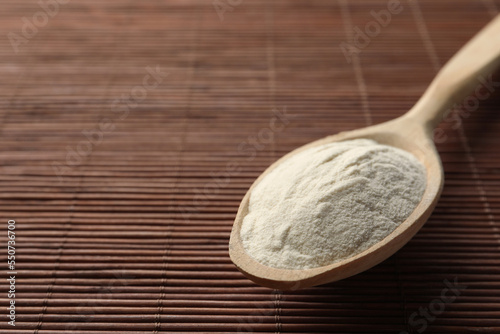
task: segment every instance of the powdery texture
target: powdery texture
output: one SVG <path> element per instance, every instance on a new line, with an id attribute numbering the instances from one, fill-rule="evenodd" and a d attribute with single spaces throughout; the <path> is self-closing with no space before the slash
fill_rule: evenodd
<path id="1" fill-rule="evenodd" d="M 249 254 L 259 262 L 276 268 L 303 269 L 327 265 L 358 254 L 386 237 L 411 214 L 422 198 L 426 185 L 426 173 L 423 165 L 410 153 L 366 139 L 357 139 L 310 148 L 294 156 L 280 165 L 262 179 L 250 194 L 249 211 L 242 223 L 241 234 L 244 247 Z"/>

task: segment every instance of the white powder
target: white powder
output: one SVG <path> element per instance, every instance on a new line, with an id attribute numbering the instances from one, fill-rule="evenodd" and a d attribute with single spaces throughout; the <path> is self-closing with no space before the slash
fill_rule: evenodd
<path id="1" fill-rule="evenodd" d="M 241 234 L 243 245 L 247 252 L 259 262 L 276 268 L 299 269 L 312 268 L 327 265 L 358 254 L 386 237 L 409 216 L 421 200 L 426 186 L 426 173 L 423 165 L 410 153 L 366 139 L 357 139 L 310 148 L 285 161 L 262 179 L 250 194 L 249 211 L 242 223 Z"/>

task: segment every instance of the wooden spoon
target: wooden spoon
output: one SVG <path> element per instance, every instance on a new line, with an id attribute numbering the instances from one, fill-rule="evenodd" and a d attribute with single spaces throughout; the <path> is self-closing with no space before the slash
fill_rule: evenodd
<path id="1" fill-rule="evenodd" d="M 500 14 L 471 40 L 442 68 L 421 98 L 411 110 L 399 118 L 380 124 L 323 138 L 296 149 L 272 164 L 252 185 L 241 202 L 233 227 L 229 244 L 229 253 L 232 261 L 243 274 L 260 285 L 283 290 L 293 290 L 335 281 L 354 275 L 370 268 L 388 258 L 408 242 L 425 223 L 439 199 L 444 180 L 442 165 L 432 139 L 434 127 L 446 116 L 446 112 L 453 104 L 467 96 L 474 88 L 478 89 L 485 76 L 491 73 L 500 63 Z M 248 212 L 249 198 L 254 187 L 272 170 L 295 154 L 312 147 L 357 138 L 367 138 L 408 151 L 417 157 L 426 168 L 427 174 L 427 185 L 421 201 L 410 216 L 388 236 L 368 249 L 347 259 L 324 266 L 310 269 L 298 270 L 280 269 L 267 266 L 258 262 L 245 251 L 240 235 L 243 219 Z"/>

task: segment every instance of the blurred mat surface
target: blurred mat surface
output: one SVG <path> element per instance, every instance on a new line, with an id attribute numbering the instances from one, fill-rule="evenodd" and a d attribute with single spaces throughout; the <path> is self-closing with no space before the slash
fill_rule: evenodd
<path id="1" fill-rule="evenodd" d="M 378 123 L 400 116 L 414 104 L 441 66 L 500 10 L 500 0 L 344 1 L 311 0 L 275 1 L 190 0 L 38 1 L 3 0 L 0 16 L 0 187 L 1 237 L 0 332 L 26 334 L 181 333 L 192 332 L 215 333 L 255 332 L 270 333 L 500 333 L 500 75 L 478 79 L 478 90 L 442 122 L 435 138 L 444 164 L 446 181 L 442 197 L 430 220 L 411 242 L 391 258 L 367 272 L 333 284 L 287 293 L 256 286 L 237 271 L 228 258 L 228 239 L 239 202 L 255 178 L 271 163 L 291 149 L 327 135 Z M 15 272 L 15 327 L 8 324 L 7 311 L 10 270 Z M 7 220 L 15 220 L 15 268 L 8 270 Z"/>

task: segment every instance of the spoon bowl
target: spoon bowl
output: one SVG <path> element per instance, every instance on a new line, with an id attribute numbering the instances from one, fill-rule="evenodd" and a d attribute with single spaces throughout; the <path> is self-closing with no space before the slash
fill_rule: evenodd
<path id="1" fill-rule="evenodd" d="M 480 84 L 477 79 L 492 72 L 500 62 L 500 16 L 499 15 L 470 41 L 443 67 L 424 94 L 414 107 L 404 115 L 388 122 L 323 138 L 296 149 L 281 158 L 269 167 L 254 183 L 243 198 L 234 222 L 229 244 L 229 255 L 236 267 L 247 277 L 260 285 L 282 290 L 294 290 L 336 281 L 354 275 L 370 268 L 386 259 L 406 244 L 426 222 L 437 203 L 443 186 L 444 179 L 442 165 L 433 141 L 433 129 L 446 114 L 452 104 L 464 97 Z M 422 163 L 426 170 L 426 188 L 420 202 L 408 218 L 386 237 L 369 248 L 349 258 L 323 266 L 309 269 L 280 269 L 261 264 L 247 253 L 243 245 L 240 233 L 244 218 L 248 212 L 250 196 L 255 186 L 270 172 L 284 161 L 297 154 L 312 147 L 331 143 L 361 138 L 372 139 L 379 143 L 402 149 L 412 154 Z"/>
<path id="2" fill-rule="evenodd" d="M 293 290 L 326 283 L 342 279 L 359 273 L 381 262 L 405 245 L 423 225 L 430 215 L 437 202 L 443 186 L 443 171 L 438 154 L 426 131 L 409 117 L 402 117 L 395 120 L 381 124 L 348 132 L 344 132 L 315 141 L 299 148 L 289 153 L 270 166 L 253 184 L 241 202 L 234 224 L 230 241 L 230 256 L 233 262 L 243 274 L 255 282 L 261 285 L 282 290 Z M 362 252 L 350 258 L 324 266 L 315 268 L 295 270 L 274 268 L 261 264 L 250 256 L 243 247 L 240 234 L 243 220 L 248 212 L 250 195 L 254 187 L 270 172 L 285 160 L 302 151 L 315 146 L 359 138 L 372 139 L 381 144 L 397 147 L 413 154 L 425 166 L 427 185 L 421 201 L 410 216 L 390 234 L 381 241 Z"/>

